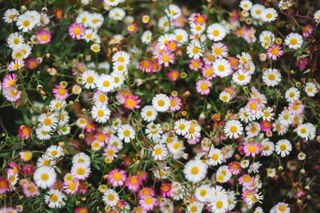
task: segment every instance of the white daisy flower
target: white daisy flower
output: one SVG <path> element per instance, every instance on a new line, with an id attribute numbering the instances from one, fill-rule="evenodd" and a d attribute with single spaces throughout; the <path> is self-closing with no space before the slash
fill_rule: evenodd
<path id="1" fill-rule="evenodd" d="M 20 60 L 28 58 L 28 57 L 31 53 L 31 47 L 29 45 L 25 44 L 22 44 L 18 46 L 13 48 L 12 54 L 11 55 L 14 61 L 15 60 Z"/>
<path id="2" fill-rule="evenodd" d="M 289 34 L 285 37 L 285 41 L 284 41 L 286 45 L 290 48 L 295 50 L 301 47 L 303 42 L 303 38 L 300 34 L 296 33 L 291 33 Z"/>
<path id="3" fill-rule="evenodd" d="M 102 198 L 104 202 L 107 206 L 115 206 L 119 200 L 119 196 L 117 192 L 116 192 L 112 189 L 107 189 L 104 193 L 103 198 Z"/>
<path id="4" fill-rule="evenodd" d="M 8 44 L 10 48 L 14 49 L 15 48 L 16 48 L 22 44 L 24 44 L 25 40 L 23 36 L 17 32 L 13 33 L 11 33 L 8 38 L 7 41 Z"/>
<path id="5" fill-rule="evenodd" d="M 249 82 L 250 84 L 251 76 L 248 72 L 237 71 L 239 72 L 235 72 L 232 77 L 233 82 L 234 82 L 238 85 L 243 86 L 248 84 Z"/>
<path id="6" fill-rule="evenodd" d="M 17 18 L 19 15 L 19 11 L 17 9 L 13 8 L 9 9 L 7 9 L 4 14 L 3 18 L 6 23 L 12 23 L 12 22 L 17 20 Z"/>
<path id="7" fill-rule="evenodd" d="M 49 188 L 50 187 L 54 185 L 56 181 L 56 173 L 54 169 L 50 167 L 46 167 L 44 166 L 36 169 L 33 175 L 33 178 L 37 186 L 43 189 Z"/>
<path id="8" fill-rule="evenodd" d="M 247 0 L 241 0 L 240 3 L 239 7 L 244 10 L 248 11 L 252 8 L 252 4 L 253 5 L 251 1 Z"/>
<path id="9" fill-rule="evenodd" d="M 97 36 L 97 33 L 92 29 L 86 29 L 85 33 L 83 37 L 86 42 L 94 41 Z"/>
<path id="10" fill-rule="evenodd" d="M 141 39 L 142 43 L 147 44 L 149 44 L 151 42 L 152 38 L 152 32 L 149 30 L 146 31 L 142 34 Z"/>
<path id="11" fill-rule="evenodd" d="M 237 120 L 231 120 L 226 123 L 224 128 L 224 132 L 227 136 L 227 137 L 231 138 L 235 138 L 236 139 L 240 136 L 242 135 L 243 131 L 243 127 L 241 123 Z"/>
<path id="12" fill-rule="evenodd" d="M 259 36 L 259 40 L 262 46 L 267 49 L 268 48 L 272 45 L 275 39 L 275 38 L 274 34 L 270 31 L 262 31 L 262 32 Z"/>
<path id="13" fill-rule="evenodd" d="M 182 157 L 184 153 L 185 147 L 182 141 L 178 140 L 174 140 L 174 141 L 170 143 L 167 145 L 168 147 L 169 152 L 173 155 L 174 159 L 178 159 Z"/>
<path id="14" fill-rule="evenodd" d="M 89 177 L 91 171 L 90 166 L 87 165 L 89 164 L 83 163 L 76 163 L 75 165 L 74 163 L 71 169 L 71 172 L 75 178 L 77 178 L 79 180 L 84 180 Z"/>
<path id="15" fill-rule="evenodd" d="M 201 202 L 208 202 L 210 199 L 210 197 L 212 193 L 212 189 L 211 189 L 210 185 L 200 185 L 202 186 L 197 187 L 194 194 L 197 200 L 199 200 Z"/>
<path id="16" fill-rule="evenodd" d="M 276 69 L 268 68 L 263 74 L 262 78 L 264 83 L 268 86 L 273 87 L 279 84 L 281 80 L 281 76 L 280 72 Z"/>
<path id="17" fill-rule="evenodd" d="M 216 59 L 213 63 L 213 65 L 214 73 L 218 76 L 222 78 L 230 75 L 232 72 L 231 66 L 229 61 L 225 59 L 221 58 L 222 59 Z"/>
<path id="18" fill-rule="evenodd" d="M 317 85 L 311 82 L 307 82 L 309 83 L 306 83 L 305 90 L 306 94 L 310 97 L 314 97 L 315 95 L 318 91 Z"/>
<path id="19" fill-rule="evenodd" d="M 159 160 L 159 161 L 163 160 L 167 157 L 168 153 L 167 147 L 162 144 L 157 144 L 153 147 L 152 156 L 155 160 Z"/>
<path id="20" fill-rule="evenodd" d="M 311 140 L 315 138 L 316 134 L 316 128 L 313 124 L 309 123 L 304 123 L 306 124 L 301 124 L 294 130 L 298 135 L 299 136 L 302 138 L 306 139 L 307 140 Z"/>
<path id="21" fill-rule="evenodd" d="M 118 137 L 123 141 L 126 143 L 127 143 L 131 142 L 129 141 L 135 138 L 135 132 L 134 128 L 130 125 L 128 124 L 124 124 L 126 125 L 122 125 L 118 130 Z"/>
<path id="22" fill-rule="evenodd" d="M 66 197 L 63 193 L 58 190 L 54 189 L 50 189 L 50 190 L 45 196 L 45 201 L 49 207 L 50 208 L 60 208 L 64 206 L 65 204 L 64 200 Z"/>
<path id="23" fill-rule="evenodd" d="M 208 165 L 213 166 L 215 166 L 222 163 L 223 159 L 223 155 L 220 149 L 215 148 L 211 148 L 213 149 L 210 149 L 210 151 L 208 155 Z"/>
<path id="24" fill-rule="evenodd" d="M 300 92 L 297 88 L 293 87 L 289 88 L 285 93 L 285 97 L 287 101 L 287 102 L 291 103 L 297 100 L 299 100 L 300 96 Z"/>
<path id="25" fill-rule="evenodd" d="M 186 135 L 190 126 L 190 122 L 184 119 L 180 119 L 176 121 L 175 120 L 174 129 L 176 133 L 176 134 L 181 135 Z"/>
<path id="26" fill-rule="evenodd" d="M 109 108 L 105 106 L 101 105 L 94 105 L 91 110 L 92 117 L 96 122 L 101 123 L 105 123 L 109 120 L 111 112 Z"/>
<path id="27" fill-rule="evenodd" d="M 151 122 L 155 120 L 157 116 L 157 112 L 155 108 L 153 106 L 149 105 L 148 105 L 144 107 L 143 107 L 141 111 L 141 118 L 146 121 L 149 122 Z"/>
<path id="28" fill-rule="evenodd" d="M 96 72 L 92 70 L 87 70 L 84 72 L 83 73 L 81 77 L 82 79 L 82 83 L 86 89 L 94 89 L 96 86 L 95 82 L 98 80 L 98 76 Z"/>
<path id="29" fill-rule="evenodd" d="M 224 165 L 225 166 L 220 166 L 216 173 L 216 181 L 219 183 L 225 183 L 230 180 L 230 179 L 232 176 L 231 172 L 229 171 L 228 166 Z"/>
<path id="30" fill-rule="evenodd" d="M 115 61 L 112 68 L 113 72 L 117 72 L 123 74 L 123 75 L 127 75 L 128 70 L 128 66 L 124 63 L 116 62 Z"/>
<path id="31" fill-rule="evenodd" d="M 180 15 L 181 17 L 182 12 L 180 8 L 179 6 L 178 8 L 178 6 L 174 4 L 171 4 L 167 7 L 169 8 L 165 10 L 165 11 L 169 18 L 170 17 L 171 19 L 175 19 L 179 17 Z"/>
<path id="32" fill-rule="evenodd" d="M 63 156 L 64 154 L 64 153 L 63 149 L 59 146 L 55 145 L 50 145 L 52 146 L 48 147 L 45 153 L 48 156 L 52 158 L 57 159 Z"/>
<path id="33" fill-rule="evenodd" d="M 187 205 L 187 207 L 186 212 L 189 213 L 199 213 L 203 212 L 203 210 L 204 204 L 200 202 L 195 201 Z"/>
<path id="34" fill-rule="evenodd" d="M 219 94 L 219 98 L 222 102 L 227 103 L 231 100 L 232 96 L 231 98 L 231 94 L 225 91 L 223 91 Z"/>
<path id="35" fill-rule="evenodd" d="M 86 166 L 87 167 L 91 166 L 90 165 L 90 157 L 84 153 L 82 152 L 75 154 L 72 159 L 72 163 L 75 164 L 81 164 Z"/>
<path id="36" fill-rule="evenodd" d="M 220 24 L 219 23 L 215 23 L 215 24 L 210 25 L 207 30 L 207 35 L 209 39 L 215 41 L 215 42 L 220 41 L 224 39 L 226 35 L 226 31 L 224 27 Z"/>
<path id="37" fill-rule="evenodd" d="M 27 32 L 33 29 L 40 21 L 40 15 L 38 12 L 34 11 L 28 11 L 18 17 L 17 20 L 16 24 L 19 30 L 20 30 L 23 32 Z"/>
<path id="38" fill-rule="evenodd" d="M 259 134 L 261 130 L 260 125 L 258 122 L 251 122 L 253 123 L 249 123 L 246 127 L 245 130 L 246 128 L 246 133 L 247 137 L 250 137 L 248 138 L 258 136 L 258 134 Z"/>
<path id="39" fill-rule="evenodd" d="M 215 56 L 217 58 L 227 57 L 228 55 L 228 49 L 223 43 L 219 42 L 218 43 L 214 43 L 212 46 L 212 52 L 213 56 Z"/>
<path id="40" fill-rule="evenodd" d="M 180 44 L 183 44 L 187 42 L 188 40 L 188 33 L 183 29 L 175 29 L 174 32 L 175 36 L 175 40 Z"/>
<path id="41" fill-rule="evenodd" d="M 275 147 L 274 143 L 270 141 L 267 139 L 266 139 L 262 141 L 261 144 L 262 150 L 261 155 L 264 156 L 268 156 L 272 155 L 273 151 L 274 153 Z"/>
<path id="42" fill-rule="evenodd" d="M 88 12 L 88 11 L 84 11 L 82 12 L 78 15 L 76 19 L 76 23 L 82 24 L 84 27 L 88 27 L 88 24 L 91 18 L 91 13 Z"/>
<path id="43" fill-rule="evenodd" d="M 92 13 L 90 19 L 88 23 L 88 26 L 94 29 L 99 29 L 102 25 L 104 21 L 104 20 L 103 16 L 99 13 Z"/>
<path id="44" fill-rule="evenodd" d="M 161 139 L 161 135 L 163 132 L 162 128 L 160 124 L 149 123 L 146 127 L 145 132 L 147 136 L 148 139 L 157 142 Z"/>
<path id="45" fill-rule="evenodd" d="M 278 15 L 277 11 L 273 8 L 266 8 L 262 13 L 261 17 L 263 22 L 270 22 L 275 21 L 278 16 Z"/>
<path id="46" fill-rule="evenodd" d="M 121 8 L 114 8 L 110 10 L 109 13 L 109 18 L 114 20 L 119 21 L 123 20 L 125 18 L 126 14 L 125 10 L 124 10 Z"/>
<path id="47" fill-rule="evenodd" d="M 200 160 L 191 160 L 186 163 L 183 171 L 186 179 L 191 182 L 194 183 L 200 182 L 201 181 L 206 177 L 207 171 L 207 166 Z"/>
<path id="48" fill-rule="evenodd" d="M 50 115 L 45 114 L 41 114 L 38 119 L 38 121 L 40 124 L 42 128 L 43 129 L 48 131 L 52 130 L 56 127 L 58 120 L 59 119 L 55 116 L 54 112 L 53 114 L 48 114 Z"/>
<path id="49" fill-rule="evenodd" d="M 103 0 L 104 4 L 110 7 L 113 7 L 118 5 L 121 1 L 122 0 L 104 0 L 104 2 Z"/>
<path id="50" fill-rule="evenodd" d="M 112 92 L 114 89 L 114 83 L 113 79 L 114 80 L 112 76 L 111 75 L 103 74 L 99 76 L 97 80 L 96 84 L 99 90 L 103 92 Z"/>
<path id="51" fill-rule="evenodd" d="M 292 146 L 289 140 L 285 139 L 281 139 L 283 140 L 279 140 L 276 144 L 275 150 L 277 154 L 281 156 L 281 157 L 285 157 L 285 156 L 289 155 L 292 150 Z"/>
<path id="52" fill-rule="evenodd" d="M 112 72 L 111 75 L 113 77 L 114 87 L 117 88 L 121 87 L 123 85 L 125 78 L 123 74 L 123 73 L 116 72 Z"/>
<path id="53" fill-rule="evenodd" d="M 212 212 L 221 213 L 227 212 L 228 208 L 228 197 L 227 195 L 223 193 L 219 193 L 218 195 L 214 196 L 209 205 L 210 209 Z"/>
<path id="54" fill-rule="evenodd" d="M 263 109 L 262 112 L 262 116 L 263 120 L 265 120 L 269 121 L 273 120 L 274 116 L 273 108 L 269 107 L 267 107 Z"/>
<path id="55" fill-rule="evenodd" d="M 37 167 L 54 167 L 56 164 L 56 159 L 52 158 L 52 157 L 45 154 L 44 154 L 38 158 L 37 161 Z"/>
<path id="56" fill-rule="evenodd" d="M 160 112 L 164 112 L 168 110 L 170 106 L 170 100 L 168 96 L 164 94 L 158 94 L 153 98 L 152 103 L 153 107 L 157 110 L 156 111 Z"/>
<path id="57" fill-rule="evenodd" d="M 203 55 L 203 51 L 199 42 L 194 40 L 187 46 L 187 53 L 190 59 L 191 58 L 198 59 Z"/>
<path id="58" fill-rule="evenodd" d="M 316 23 L 320 23 L 320 10 L 317 10 L 314 14 L 314 18 L 316 22 Z"/>
<path id="59" fill-rule="evenodd" d="M 127 66 L 130 62 L 130 57 L 128 53 L 124 51 L 119 51 L 115 53 L 112 57 L 112 60 L 115 64 L 115 62 L 122 63 L 126 64 Z"/>
<path id="60" fill-rule="evenodd" d="M 250 12 L 251 16 L 255 19 L 261 20 L 262 19 L 262 15 L 265 9 L 265 7 L 263 5 L 259 4 L 255 4 L 251 7 Z"/>
<path id="61" fill-rule="evenodd" d="M 161 30 L 165 31 L 165 32 L 169 30 L 170 28 L 170 24 L 169 20 L 167 16 L 163 16 L 159 18 L 158 22 L 158 26 L 160 29 Z"/>

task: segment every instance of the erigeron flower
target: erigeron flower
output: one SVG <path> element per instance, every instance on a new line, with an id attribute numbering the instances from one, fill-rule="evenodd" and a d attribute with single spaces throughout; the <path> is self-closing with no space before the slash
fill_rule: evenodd
<path id="1" fill-rule="evenodd" d="M 220 58 L 228 56 L 228 49 L 223 43 L 219 42 L 215 43 L 212 46 L 212 53 L 214 57 L 215 55 L 215 58 Z"/>
<path id="2" fill-rule="evenodd" d="M 19 47 L 22 44 L 24 44 L 25 40 L 23 36 L 20 33 L 16 32 L 11 34 L 10 34 L 8 38 L 7 37 L 7 42 L 10 48 L 14 49 Z"/>
<path id="3" fill-rule="evenodd" d="M 4 14 L 3 18 L 6 23 L 11 23 L 17 20 L 17 18 L 19 15 L 19 11 L 17 9 L 13 8 L 9 9 L 7 9 Z"/>
<path id="4" fill-rule="evenodd" d="M 231 120 L 226 123 L 224 128 L 224 132 L 227 136 L 228 137 L 232 139 L 233 138 L 237 139 L 237 138 L 241 136 L 243 132 L 243 127 L 241 123 L 237 120 Z"/>
<path id="5" fill-rule="evenodd" d="M 92 13 L 90 18 L 88 24 L 89 27 L 96 30 L 100 28 L 102 25 L 104 21 L 104 20 L 103 16 L 99 13 Z"/>
<path id="6" fill-rule="evenodd" d="M 40 21 L 40 15 L 38 12 L 34 11 L 26 11 L 26 12 L 19 16 L 17 19 L 16 26 L 17 24 L 18 29 L 22 31 L 23 32 L 27 32 L 33 29 Z"/>
<path id="7" fill-rule="evenodd" d="M 273 87 L 279 84 L 281 80 L 281 76 L 280 72 L 276 69 L 268 68 L 263 74 L 262 78 L 264 83 L 268 86 Z"/>
<path id="8" fill-rule="evenodd" d="M 210 81 L 206 80 L 199 80 L 198 82 L 197 80 L 196 86 L 197 92 L 201 94 L 202 95 L 207 95 L 211 92 L 210 91 L 212 84 Z"/>
<path id="9" fill-rule="evenodd" d="M 115 87 L 114 80 L 111 75 L 103 74 L 99 76 L 96 83 L 98 89 L 103 92 L 111 92 L 113 91 Z"/>
<path id="10" fill-rule="evenodd" d="M 318 23 L 320 22 L 320 10 L 317 10 L 314 14 L 313 16 L 317 24 Z"/>
<path id="11" fill-rule="evenodd" d="M 220 166 L 217 171 L 215 177 L 216 181 L 219 183 L 225 183 L 230 180 L 230 179 L 232 175 L 228 168 L 228 166 L 224 165 L 225 166 Z"/>
<path id="12" fill-rule="evenodd" d="M 187 205 L 187 212 L 190 213 L 201 213 L 203 211 L 204 205 L 203 203 L 199 202 L 193 202 Z"/>
<path id="13" fill-rule="evenodd" d="M 289 155 L 292 150 L 292 146 L 289 140 L 285 139 L 283 139 L 279 140 L 276 144 L 275 149 L 276 153 L 282 157 L 284 157 L 288 155 Z"/>
<path id="14" fill-rule="evenodd" d="M 155 120 L 157 116 L 157 112 L 153 106 L 148 105 L 144 107 L 143 107 L 141 111 L 141 115 L 142 119 L 148 122 L 154 121 Z"/>
<path id="15" fill-rule="evenodd" d="M 220 41 L 224 39 L 226 35 L 226 31 L 224 27 L 219 23 L 214 23 L 216 24 L 213 24 L 209 26 L 208 27 L 207 31 L 207 35 L 209 39 L 215 41 L 215 42 Z"/>
<path id="16" fill-rule="evenodd" d="M 156 144 L 153 148 L 152 155 L 155 160 L 160 160 L 160 161 L 165 159 L 167 157 L 168 153 L 168 151 L 165 145 L 161 144 Z"/>
<path id="17" fill-rule="evenodd" d="M 304 90 L 309 97 L 314 97 L 315 95 L 318 91 L 317 85 L 312 82 L 308 82 L 307 84 L 306 82 L 305 89 L 306 90 Z"/>
<path id="18" fill-rule="evenodd" d="M 109 120 L 111 112 L 109 108 L 105 106 L 101 105 L 94 105 L 91 110 L 92 117 L 96 122 L 101 123 L 105 123 Z"/>
<path id="19" fill-rule="evenodd" d="M 119 200 L 119 196 L 117 192 L 116 192 L 112 189 L 107 189 L 103 194 L 103 198 L 102 198 L 104 202 L 107 206 L 115 206 Z"/>
<path id="20" fill-rule="evenodd" d="M 289 88 L 285 93 L 285 97 L 287 101 L 287 102 L 291 103 L 297 100 L 299 100 L 300 96 L 300 92 L 297 88 L 293 87 Z"/>
<path id="21" fill-rule="evenodd" d="M 307 140 L 311 140 L 315 138 L 316 134 L 316 128 L 313 124 L 309 123 L 304 123 L 306 124 L 301 124 L 294 130 L 297 134 L 299 136 L 302 138 L 306 139 Z"/>
<path id="22" fill-rule="evenodd" d="M 197 187 L 194 194 L 195 194 L 196 199 L 200 201 L 201 202 L 208 202 L 210 199 L 210 195 L 212 192 L 211 187 L 208 185 L 202 185 L 198 187 Z"/>
<path id="23" fill-rule="evenodd" d="M 161 139 L 161 135 L 163 132 L 162 128 L 160 124 L 150 123 L 146 126 L 145 133 L 148 139 L 152 140 L 156 142 L 157 142 Z"/>
<path id="24" fill-rule="evenodd" d="M 191 58 L 198 59 L 203 55 L 203 51 L 199 42 L 194 40 L 192 41 L 191 42 L 187 47 L 187 53 L 190 59 Z"/>
<path id="25" fill-rule="evenodd" d="M 51 145 L 53 146 L 48 147 L 45 154 L 50 157 L 56 159 L 62 157 L 64 155 L 64 151 L 63 150 L 60 146 L 55 145 Z"/>
<path id="26" fill-rule="evenodd" d="M 221 213 L 226 212 L 228 209 L 228 197 L 227 195 L 223 193 L 219 193 L 219 194 L 213 197 L 209 204 L 209 207 L 212 212 Z"/>
<path id="27" fill-rule="evenodd" d="M 124 185 L 125 181 L 126 181 L 127 177 L 125 170 L 113 169 L 113 170 L 109 172 L 108 177 L 107 177 L 110 184 L 114 187 L 120 186 Z"/>
<path id="28" fill-rule="evenodd" d="M 239 72 L 235 72 L 232 77 L 233 82 L 234 82 L 238 85 L 243 86 L 248 84 L 249 82 L 250 84 L 251 76 L 248 72 L 237 71 Z"/>
<path id="29" fill-rule="evenodd" d="M 45 196 L 45 202 L 48 204 L 49 208 L 60 208 L 65 205 L 64 199 L 67 197 L 64 194 L 58 190 L 54 189 L 51 189 Z"/>
<path id="30" fill-rule="evenodd" d="M 303 42 L 303 39 L 301 35 L 297 33 L 291 33 L 289 34 L 285 37 L 285 41 L 284 41 L 286 45 L 290 48 L 295 50 L 301 47 Z"/>
<path id="31" fill-rule="evenodd" d="M 179 6 L 178 8 L 178 6 L 174 4 L 171 4 L 167 7 L 169 8 L 165 10 L 166 14 L 172 19 L 176 19 L 177 18 L 181 15 L 182 11 L 181 10 Z"/>
<path id="32" fill-rule="evenodd" d="M 272 8 L 266 8 L 262 13 L 261 18 L 263 22 L 271 22 L 275 20 L 276 20 L 276 19 L 278 16 L 278 14 L 276 10 Z"/>
<path id="33" fill-rule="evenodd" d="M 222 163 L 224 157 L 223 154 L 220 149 L 215 148 L 211 148 L 208 155 L 208 165 L 213 166 L 215 166 Z"/>
<path id="34" fill-rule="evenodd" d="M 205 178 L 207 173 L 207 166 L 200 160 L 189 160 L 185 165 L 183 172 L 185 176 L 186 179 L 191 182 L 195 183 L 199 182 Z"/>
<path id="35" fill-rule="evenodd" d="M 272 45 L 275 40 L 275 38 L 274 34 L 270 31 L 262 31 L 262 32 L 259 36 L 259 40 L 262 46 L 267 49 L 268 48 Z"/>
<path id="36" fill-rule="evenodd" d="M 147 30 L 142 34 L 141 39 L 142 43 L 147 44 L 149 44 L 151 42 L 152 38 L 152 32 L 149 30 Z"/>
<path id="37" fill-rule="evenodd" d="M 152 100 L 152 105 L 156 110 L 156 111 L 160 112 L 164 112 L 168 110 L 169 110 L 170 104 L 170 100 L 168 96 L 164 94 L 157 94 Z"/>
<path id="38" fill-rule="evenodd" d="M 216 59 L 213 63 L 213 67 L 214 73 L 218 76 L 222 78 L 230 75 L 232 72 L 231 66 L 229 61 L 225 59 Z"/>
<path id="39" fill-rule="evenodd" d="M 76 163 L 75 165 L 74 163 L 71 169 L 71 172 L 73 176 L 79 180 L 84 180 L 89 177 L 89 176 L 91 172 L 90 166 L 88 164 L 84 163 Z"/>
<path id="40" fill-rule="evenodd" d="M 292 212 L 290 210 L 290 208 L 288 204 L 283 202 L 280 202 L 278 203 L 273 207 L 272 208 L 270 211 L 270 213 L 288 213 Z"/>
<path id="41" fill-rule="evenodd" d="M 43 189 L 49 188 L 49 187 L 53 186 L 56 181 L 56 173 L 54 169 L 50 167 L 43 166 L 36 169 L 33 175 L 33 178 L 37 186 Z"/>
<path id="42" fill-rule="evenodd" d="M 263 5 L 259 4 L 255 4 L 251 7 L 250 12 L 251 16 L 255 19 L 261 20 L 262 19 L 262 15 L 265 9 L 265 7 Z"/>
<path id="43" fill-rule="evenodd" d="M 187 42 L 188 40 L 188 33 L 183 29 L 176 29 L 174 30 L 175 38 L 175 39 L 178 43 L 179 44 L 183 44 Z"/>
<path id="44" fill-rule="evenodd" d="M 134 139 L 136 134 L 134 129 L 131 125 L 127 124 L 123 125 L 118 129 L 118 137 L 126 143 L 129 143 L 130 141 L 130 140 Z"/>
<path id="45" fill-rule="evenodd" d="M 241 9 L 249 11 L 251 8 L 253 4 L 252 3 L 250 0 L 241 0 L 239 6 Z"/>

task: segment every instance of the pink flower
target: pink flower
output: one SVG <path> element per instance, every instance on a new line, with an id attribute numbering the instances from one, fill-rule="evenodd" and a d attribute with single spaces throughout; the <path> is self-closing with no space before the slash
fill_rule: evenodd
<path id="1" fill-rule="evenodd" d="M 130 190 L 135 192 L 136 191 L 137 191 L 142 183 L 142 181 L 141 177 L 140 177 L 136 175 L 132 176 L 129 176 L 126 181 L 125 186 Z"/>
<path id="2" fill-rule="evenodd" d="M 254 178 L 247 174 L 246 174 L 242 175 L 242 176 L 238 178 L 239 183 L 245 188 L 249 188 L 248 189 L 252 188 L 252 187 L 254 184 Z"/>
<path id="3" fill-rule="evenodd" d="M 260 147 L 258 143 L 254 142 L 249 142 L 245 144 L 243 148 L 243 150 L 245 154 L 245 156 L 250 156 L 254 157 L 259 154 L 260 150 Z"/>
<path id="4" fill-rule="evenodd" d="M 248 110 L 252 115 L 256 115 L 260 110 L 261 112 L 262 107 L 261 103 L 257 100 L 255 99 L 251 99 L 247 102 L 246 106 L 246 110 L 247 108 Z"/>
<path id="5" fill-rule="evenodd" d="M 140 108 L 140 104 L 139 106 L 140 101 L 139 97 L 134 95 L 131 95 L 125 98 L 124 106 L 126 109 L 130 109 L 131 110 Z"/>
<path id="6" fill-rule="evenodd" d="M 59 84 L 57 85 L 56 85 L 52 92 L 53 92 L 54 97 L 59 100 L 65 100 L 68 96 L 69 95 L 67 89 L 63 87 Z"/>
<path id="7" fill-rule="evenodd" d="M 152 72 L 153 68 L 152 70 L 153 66 L 152 68 L 152 62 L 148 60 L 142 60 L 139 64 L 138 69 L 144 72 Z"/>
<path id="8" fill-rule="evenodd" d="M 4 78 L 2 84 L 2 88 L 4 89 L 11 88 L 16 86 L 17 75 L 14 73 L 9 73 L 11 74 L 7 74 Z"/>
<path id="9" fill-rule="evenodd" d="M 198 13 L 193 13 L 189 18 L 189 22 L 196 24 L 198 24 L 202 25 L 206 23 L 206 21 L 207 17 L 205 15 Z"/>
<path id="10" fill-rule="evenodd" d="M 180 28 L 184 27 L 186 20 L 186 18 L 182 15 L 173 20 L 173 23 L 175 27 L 179 27 Z"/>
<path id="11" fill-rule="evenodd" d="M 38 32 L 36 37 L 39 44 L 47 44 L 51 42 L 52 35 L 51 34 L 48 30 L 43 29 Z"/>
<path id="12" fill-rule="evenodd" d="M 110 137 L 107 133 L 101 132 L 99 132 L 95 134 L 94 137 L 95 140 L 102 142 L 106 144 L 108 144 Z"/>
<path id="13" fill-rule="evenodd" d="M 23 192 L 27 198 L 30 198 L 35 197 L 39 195 L 40 195 L 38 187 L 32 182 L 28 182 L 28 183 L 22 185 Z"/>
<path id="14" fill-rule="evenodd" d="M 22 173 L 26 175 L 33 175 L 35 169 L 33 165 L 31 164 L 25 164 L 22 169 Z"/>
<path id="15" fill-rule="evenodd" d="M 273 44 L 272 46 L 267 49 L 267 55 L 269 59 L 276 60 L 283 55 L 283 51 L 281 47 L 279 45 Z"/>
<path id="16" fill-rule="evenodd" d="M 241 167 L 240 163 L 239 163 L 235 161 L 234 161 L 230 163 L 229 162 L 228 168 L 230 172 L 234 175 L 238 175 L 241 171 Z"/>
<path id="17" fill-rule="evenodd" d="M 306 57 L 304 58 L 298 58 L 295 65 L 301 70 L 305 70 L 309 63 L 309 59 Z"/>
<path id="18" fill-rule="evenodd" d="M 196 86 L 197 92 L 201 94 L 202 95 L 207 95 L 211 92 L 210 91 L 212 84 L 210 81 L 206 80 L 199 80 L 198 82 L 197 80 Z"/>
<path id="19" fill-rule="evenodd" d="M 85 32 L 85 28 L 82 24 L 74 23 L 69 26 L 69 34 L 73 39 L 80 40 L 84 34 Z"/>
<path id="20" fill-rule="evenodd" d="M 162 197 L 170 197 L 171 191 L 171 184 L 169 183 L 163 183 L 162 185 L 161 183 L 160 192 Z"/>
<path id="21" fill-rule="evenodd" d="M 170 96 L 170 111 L 172 112 L 177 111 L 181 109 L 181 104 L 182 106 L 181 100 L 180 98 L 175 96 L 174 98 L 174 96 Z"/>
<path id="22" fill-rule="evenodd" d="M 74 179 L 70 181 L 64 181 L 63 184 L 63 191 L 68 194 L 75 194 L 78 190 L 80 186 L 80 184 L 79 180 L 75 179 Z"/>
<path id="23" fill-rule="evenodd" d="M 202 59 L 191 59 L 189 64 L 189 68 L 194 71 L 197 71 L 202 68 L 203 64 L 201 60 Z"/>
<path id="24" fill-rule="evenodd" d="M 114 170 L 110 171 L 107 178 L 109 183 L 114 187 L 121 186 L 124 184 L 127 178 L 127 176 L 125 170 L 113 169 Z"/>
<path id="25" fill-rule="evenodd" d="M 178 79 L 180 74 L 179 71 L 175 70 L 170 70 L 172 71 L 168 72 L 167 77 L 168 75 L 168 78 L 172 81 L 176 81 Z"/>
<path id="26" fill-rule="evenodd" d="M 303 37 L 306 38 L 310 37 L 313 32 L 314 28 L 311 24 L 307 24 L 307 25 L 303 27 Z"/>
<path id="27" fill-rule="evenodd" d="M 266 120 L 260 122 L 260 126 L 262 130 L 262 131 L 266 132 L 270 132 L 272 129 L 272 123 Z"/>
<path id="28" fill-rule="evenodd" d="M 0 177 L 0 194 L 3 194 L 7 192 L 8 191 L 9 191 L 10 184 L 8 180 L 2 177 Z"/>
<path id="29" fill-rule="evenodd" d="M 153 197 L 149 196 L 151 197 L 146 197 L 142 199 L 139 200 L 139 203 L 144 210 L 150 211 L 154 209 L 157 204 L 157 200 Z"/>
<path id="30" fill-rule="evenodd" d="M 26 66 L 27 68 L 32 70 L 37 68 L 39 66 L 40 62 L 37 58 L 28 58 L 26 61 Z"/>
<path id="31" fill-rule="evenodd" d="M 202 68 L 202 73 L 203 77 L 207 80 L 211 80 L 215 77 L 216 77 L 215 73 L 214 72 L 212 65 L 208 64 L 205 64 Z"/>
<path id="32" fill-rule="evenodd" d="M 138 194 L 139 199 L 142 199 L 146 197 L 154 196 L 155 194 L 154 189 L 150 187 L 145 187 L 141 189 Z"/>
<path id="33" fill-rule="evenodd" d="M 21 97 L 21 91 L 17 90 L 15 87 L 10 87 L 12 88 L 4 88 L 3 90 L 3 94 L 6 99 L 11 102 L 15 102 L 19 100 Z"/>
<path id="34" fill-rule="evenodd" d="M 89 213 L 89 211 L 87 207 L 79 207 L 75 209 L 74 212 L 75 213 Z"/>
<path id="35" fill-rule="evenodd" d="M 174 63 L 174 54 L 168 51 L 164 51 L 158 55 L 158 63 L 161 64 L 159 65 L 164 64 L 165 67 L 168 67 L 170 63 Z"/>
<path id="36" fill-rule="evenodd" d="M 28 140 L 30 138 L 31 134 L 31 128 L 29 128 L 29 127 L 25 125 L 21 125 L 18 130 L 18 137 L 23 140 Z"/>

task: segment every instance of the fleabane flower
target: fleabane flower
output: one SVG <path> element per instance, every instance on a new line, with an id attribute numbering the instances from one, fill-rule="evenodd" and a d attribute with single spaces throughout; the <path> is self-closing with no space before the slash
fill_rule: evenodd
<path id="1" fill-rule="evenodd" d="M 234 138 L 236 139 L 242 135 L 243 131 L 243 127 L 241 123 L 237 120 L 231 120 L 229 121 L 225 124 L 224 131 L 226 135 L 230 138 Z"/>
<path id="2" fill-rule="evenodd" d="M 303 42 L 303 39 L 301 35 L 297 33 L 292 33 L 288 34 L 285 38 L 285 44 L 291 49 L 295 50 L 301 47 Z"/>
<path id="3" fill-rule="evenodd" d="M 292 146 L 289 140 L 285 139 L 283 139 L 279 140 L 276 144 L 275 149 L 276 153 L 282 157 L 284 157 L 288 155 L 289 155 L 292 150 Z"/>
<path id="4" fill-rule="evenodd" d="M 170 100 L 168 96 L 164 94 L 157 94 L 152 100 L 152 105 L 156 110 L 156 111 L 160 112 L 164 112 L 168 110 L 169 110 L 170 104 Z"/>
<path id="5" fill-rule="evenodd" d="M 200 160 L 191 160 L 186 163 L 183 171 L 186 179 L 191 182 L 194 183 L 200 182 L 202 180 L 206 177 L 207 171 L 207 166 Z"/>

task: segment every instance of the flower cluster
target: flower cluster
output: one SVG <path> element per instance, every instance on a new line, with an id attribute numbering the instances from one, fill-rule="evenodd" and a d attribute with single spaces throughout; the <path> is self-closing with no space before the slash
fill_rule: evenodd
<path id="1" fill-rule="evenodd" d="M 224 2 L 220 5 L 208 0 L 193 8 L 170 1 L 143 1 L 139 3 L 130 0 L 76 1 L 28 1 L 22 6 L 17 2 L 9 2 L 0 10 L 4 24 L 0 32 L 5 38 L 0 52 L 4 66 L 0 66 L 0 123 L 1 133 L 0 154 L 3 164 L 0 174 L 0 212 L 86 212 L 218 212 L 288 213 L 292 211 L 305 212 L 319 212 L 318 176 L 320 168 L 319 149 L 320 102 L 319 45 L 320 12 L 307 5 L 303 6 L 288 0 L 266 1 L 264 5 L 248 0 L 242 0 L 236 4 Z"/>

